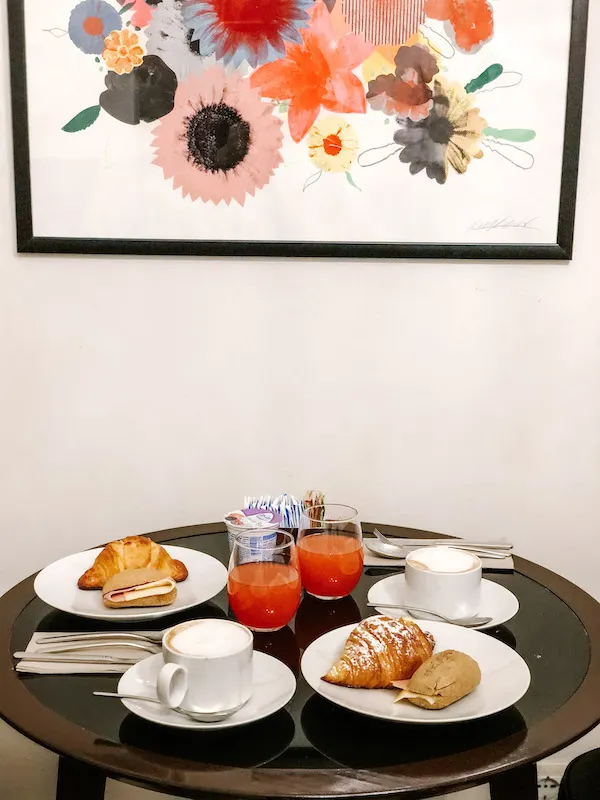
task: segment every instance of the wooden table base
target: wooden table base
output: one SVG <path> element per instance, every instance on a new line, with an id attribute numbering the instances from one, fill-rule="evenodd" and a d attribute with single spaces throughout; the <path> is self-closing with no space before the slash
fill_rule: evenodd
<path id="1" fill-rule="evenodd" d="M 537 781 L 537 771 L 535 763 L 503 773 L 494 778 L 490 782 L 490 792 L 491 800 L 537 800 L 538 796 Z"/>
<path id="2" fill-rule="evenodd" d="M 60 756 L 59 761 L 56 796 L 56 800 L 104 800 L 106 776 L 102 771 L 81 762 Z"/>

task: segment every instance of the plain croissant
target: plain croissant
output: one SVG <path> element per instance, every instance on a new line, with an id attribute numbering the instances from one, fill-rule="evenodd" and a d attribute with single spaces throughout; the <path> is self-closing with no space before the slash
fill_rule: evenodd
<path id="1" fill-rule="evenodd" d="M 435 643 L 431 635 L 423 632 L 416 622 L 410 619 L 397 619 L 387 616 L 375 616 L 362 621 L 349 635 L 340 658 L 322 679 L 330 683 L 355 688 L 388 688 L 395 681 L 408 679 L 432 655 Z"/>
<path id="2" fill-rule="evenodd" d="M 187 567 L 180 561 L 172 559 L 165 549 L 147 537 L 139 536 L 131 536 L 107 544 L 96 558 L 93 565 L 78 579 L 78 588 L 83 589 L 101 589 L 109 578 L 127 569 L 138 569 L 147 567 L 157 570 L 179 582 L 185 580 L 188 575 Z"/>

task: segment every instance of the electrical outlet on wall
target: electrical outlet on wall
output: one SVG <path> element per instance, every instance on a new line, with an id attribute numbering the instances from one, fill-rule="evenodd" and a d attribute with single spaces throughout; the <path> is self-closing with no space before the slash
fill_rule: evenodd
<path id="1" fill-rule="evenodd" d="M 539 800 L 557 800 L 560 782 L 549 776 L 547 776 L 538 780 L 538 794 Z"/>

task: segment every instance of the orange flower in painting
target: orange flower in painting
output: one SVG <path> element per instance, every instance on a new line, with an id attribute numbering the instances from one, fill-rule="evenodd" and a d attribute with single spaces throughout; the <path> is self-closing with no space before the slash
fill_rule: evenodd
<path id="1" fill-rule="evenodd" d="M 487 0 L 425 0 L 425 12 L 427 16 L 436 19 L 450 22 L 454 30 L 456 42 L 459 47 L 467 52 L 490 39 L 494 32 L 493 12 Z"/>
<path id="2" fill-rule="evenodd" d="M 290 100 L 288 120 L 291 137 L 297 142 L 302 140 L 318 117 L 321 107 L 337 113 L 366 113 L 365 87 L 353 71 L 371 54 L 373 47 L 360 36 L 352 33 L 338 38 L 334 32 L 329 12 L 322 0 L 317 0 L 309 12 L 311 18 L 309 27 L 301 30 L 302 44 L 286 42 L 286 54 L 284 58 L 261 66 L 250 76 L 251 85 L 263 96 L 281 101 Z"/>
<path id="3" fill-rule="evenodd" d="M 139 44 L 139 38 L 137 34 L 133 33 L 126 29 L 119 31 L 113 31 L 105 40 L 105 49 L 102 55 L 107 67 L 115 72 L 119 75 L 132 72 L 133 68 L 141 65 L 143 60 L 144 50 Z"/>

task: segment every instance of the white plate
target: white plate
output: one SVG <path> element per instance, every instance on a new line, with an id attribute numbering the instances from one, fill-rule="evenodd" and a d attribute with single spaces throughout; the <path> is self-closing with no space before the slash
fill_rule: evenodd
<path id="1" fill-rule="evenodd" d="M 519 609 L 519 602 L 516 596 L 503 586 L 487 579 L 482 579 L 481 607 L 478 612 L 479 616 L 492 617 L 491 621 L 485 625 L 477 626 L 476 631 L 499 626 L 514 617 Z M 405 600 L 405 591 L 406 583 L 404 574 L 396 574 L 383 579 L 372 586 L 369 591 L 367 598 L 369 603 L 388 603 L 401 605 Z M 394 617 L 412 617 L 416 619 L 429 620 L 435 618 L 424 614 L 410 614 L 406 611 L 377 607 L 378 612 Z"/>
<path id="2" fill-rule="evenodd" d="M 482 675 L 481 683 L 474 692 L 444 709 L 436 710 L 422 709 L 407 702 L 393 703 L 398 691 L 383 689 L 375 690 L 350 688 L 333 685 L 321 680 L 341 654 L 348 635 L 357 626 L 353 624 L 329 632 L 312 643 L 304 653 L 301 664 L 302 673 L 309 684 L 316 692 L 332 702 L 355 712 L 390 721 L 409 723 L 445 723 L 466 721 L 488 716 L 512 706 L 526 693 L 530 683 L 530 673 L 526 662 L 513 650 L 503 643 L 483 633 L 440 622 L 422 623 L 422 628 L 433 635 L 436 641 L 435 653 L 451 648 L 466 653 L 478 662 Z"/>
<path id="3" fill-rule="evenodd" d="M 206 722 L 196 721 L 166 707 L 151 703 L 129 700 L 122 700 L 123 705 L 132 713 L 146 720 L 171 727 L 199 730 L 221 730 L 251 723 L 271 715 L 287 704 L 296 690 L 296 680 L 290 669 L 277 659 L 264 653 L 255 651 L 253 655 L 253 690 L 251 698 L 245 706 L 230 717 L 218 722 Z M 157 654 L 137 663 L 121 676 L 118 686 L 118 693 L 134 694 L 156 698 L 156 682 L 158 673 L 163 663 L 162 654 Z"/>
<path id="4" fill-rule="evenodd" d="M 171 558 L 183 561 L 188 570 L 188 579 L 177 584 L 177 597 L 170 606 L 115 609 L 104 607 L 100 590 L 80 590 L 77 586 L 78 579 L 93 563 L 102 547 L 68 556 L 48 566 L 37 575 L 34 584 L 34 590 L 39 598 L 56 609 L 82 617 L 116 622 L 154 619 L 186 610 L 209 600 L 221 591 L 227 582 L 227 568 L 216 559 L 204 553 L 184 547 L 164 546 Z"/>

